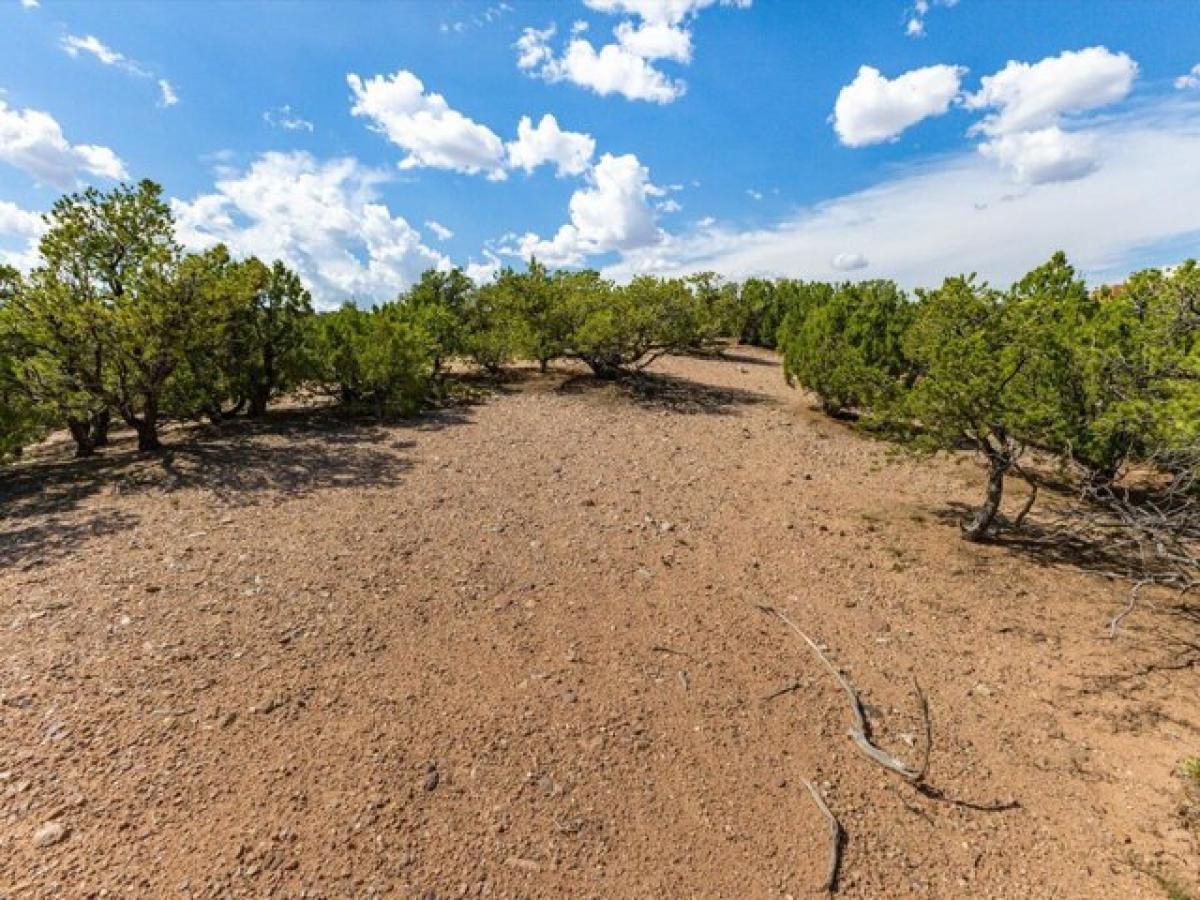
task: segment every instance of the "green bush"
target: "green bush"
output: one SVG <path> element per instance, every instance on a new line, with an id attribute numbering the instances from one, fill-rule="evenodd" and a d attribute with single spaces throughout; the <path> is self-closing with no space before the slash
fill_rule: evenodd
<path id="1" fill-rule="evenodd" d="M 841 414 L 854 409 L 879 410 L 891 401 L 911 369 L 902 349 L 903 336 L 912 311 L 905 295 L 890 281 L 872 281 L 836 286 L 811 284 L 795 287 L 790 310 L 779 330 L 779 340 L 784 356 L 784 371 L 789 383 L 797 383 L 817 394 L 826 413 Z"/>
<path id="2" fill-rule="evenodd" d="M 571 325 L 565 353 L 584 362 L 600 378 L 614 378 L 632 369 L 643 368 L 663 353 L 692 348 L 702 334 L 703 315 L 687 283 L 680 279 L 663 279 L 641 275 L 624 286 L 616 286 L 593 272 L 581 272 L 571 279 L 565 292 L 567 314 Z"/>

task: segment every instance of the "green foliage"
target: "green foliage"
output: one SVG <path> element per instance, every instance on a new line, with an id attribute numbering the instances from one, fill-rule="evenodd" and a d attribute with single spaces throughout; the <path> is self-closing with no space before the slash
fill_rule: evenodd
<path id="1" fill-rule="evenodd" d="M 495 281 L 495 288 L 499 295 L 495 302 L 507 312 L 508 325 L 516 342 L 514 353 L 536 361 L 544 372 L 550 362 L 564 355 L 571 332 L 571 321 L 566 302 L 567 293 L 574 274 L 562 272 L 549 274 L 546 268 L 535 259 L 531 259 L 525 273 L 519 273 L 509 268 L 502 270 Z"/>
<path id="2" fill-rule="evenodd" d="M 364 311 L 348 303 L 335 311 L 317 315 L 311 327 L 309 349 L 312 371 L 316 381 L 331 389 L 343 403 L 370 401 L 380 419 L 391 412 L 407 415 L 416 412 L 429 396 L 434 371 L 428 338 L 420 318 L 413 308 L 402 302 L 393 302 Z"/>
<path id="3" fill-rule="evenodd" d="M 170 379 L 213 323 L 203 296 L 206 266 L 187 263 L 174 239 L 173 222 L 158 185 L 145 180 L 136 186 L 122 185 L 105 194 L 93 188 L 60 198 L 46 218 L 49 226 L 39 245 L 41 262 L 13 303 L 12 328 L 31 353 L 31 361 L 22 377 L 43 403 L 53 403 L 69 414 L 114 410 L 137 431 L 141 450 L 157 450 L 159 419 Z"/>
<path id="4" fill-rule="evenodd" d="M 447 361 L 465 350 L 464 340 L 465 334 L 463 316 L 474 286 L 470 279 L 460 270 L 440 271 L 431 269 L 424 272 L 420 279 L 402 299 L 411 311 L 410 321 L 422 332 L 429 351 L 435 376 L 440 375 Z"/>
<path id="5" fill-rule="evenodd" d="M 463 314 L 463 350 L 477 365 L 495 375 L 530 344 L 530 329 L 522 327 L 522 320 L 516 302 L 520 294 L 498 281 L 481 286 L 472 294 Z"/>
<path id="6" fill-rule="evenodd" d="M 694 315 L 694 330 L 690 340 L 689 348 L 699 350 L 715 346 L 723 338 L 737 335 L 741 328 L 741 316 L 739 292 L 736 284 L 723 282 L 718 274 L 711 272 L 705 272 L 688 277 L 686 281 L 693 296 Z"/>
<path id="7" fill-rule="evenodd" d="M 21 366 L 19 360 L 24 351 L 10 324 L 12 302 L 23 288 L 23 279 L 15 268 L 0 263 L 0 462 L 20 453 L 21 449 L 39 436 L 42 423 L 33 399 L 24 388 L 19 376 Z"/>
<path id="8" fill-rule="evenodd" d="M 279 260 L 268 269 L 254 257 L 242 264 L 250 270 L 247 279 L 254 289 L 249 292 L 249 301 L 235 311 L 232 322 L 233 337 L 237 342 L 236 359 L 241 363 L 234 370 L 239 377 L 238 396 L 249 397 L 249 414 L 255 416 L 263 414 L 271 398 L 296 386 L 306 371 L 307 361 L 304 351 L 305 332 L 313 311 L 310 295 L 298 276 Z"/>
<path id="9" fill-rule="evenodd" d="M 695 347 L 704 337 L 704 311 L 683 279 L 663 279 L 641 275 L 624 286 L 617 286 L 593 272 L 579 272 L 566 285 L 565 303 L 572 326 L 567 344 L 567 354 L 582 360 L 599 377 L 612 378 L 631 368 L 643 367 L 661 354 Z"/>
<path id="10" fill-rule="evenodd" d="M 370 398 L 380 419 L 391 411 L 408 416 L 418 411 L 427 398 L 433 370 L 427 337 L 412 319 L 411 311 L 397 302 L 377 307 L 367 314 L 367 325 L 359 342 L 357 351 L 363 387 Z"/>
<path id="11" fill-rule="evenodd" d="M 1075 457 L 1104 476 L 1112 476 L 1128 454 L 1135 458 L 1194 447 L 1200 439 L 1200 267 L 1190 260 L 1169 276 L 1156 269 L 1136 273 L 1123 285 L 1098 291 L 1085 359 L 1089 391 L 1096 411 L 1088 443 L 1072 451 Z"/>
<path id="12" fill-rule="evenodd" d="M 760 278 L 750 278 L 742 285 L 736 304 L 736 311 L 730 333 L 739 337 L 742 343 L 773 349 L 778 348 L 781 327 L 790 314 L 798 308 L 804 307 L 831 286 L 818 283 L 808 283 L 792 279 L 780 279 L 773 281 Z"/>
<path id="13" fill-rule="evenodd" d="M 821 284 L 794 284 L 791 288 L 790 309 L 778 331 L 783 352 L 785 377 L 817 393 L 826 412 L 835 414 L 858 408 L 879 410 L 892 401 L 910 368 L 901 346 L 911 310 L 906 297 L 891 281 L 870 281 L 836 286 Z"/>
<path id="14" fill-rule="evenodd" d="M 318 314 L 309 330 L 308 355 L 311 362 L 311 374 L 316 382 L 333 391 L 342 403 L 352 403 L 362 399 L 366 388 L 360 353 L 370 327 L 366 314 L 351 303 L 346 303 L 335 311 Z"/>
<path id="15" fill-rule="evenodd" d="M 1030 360 L 1030 350 L 1020 340 L 1001 293 L 976 282 L 973 277 L 948 277 L 940 289 L 918 292 L 919 300 L 912 324 L 905 336 L 904 349 L 919 373 L 913 387 L 904 398 L 904 410 L 912 420 L 920 423 L 920 439 L 935 448 L 954 448 L 965 442 L 1000 452 L 1015 440 L 1025 420 L 1025 380 L 1021 377 Z"/>

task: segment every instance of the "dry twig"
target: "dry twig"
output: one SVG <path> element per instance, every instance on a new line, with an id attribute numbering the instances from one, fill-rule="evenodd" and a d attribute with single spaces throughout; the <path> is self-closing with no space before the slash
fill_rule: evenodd
<path id="1" fill-rule="evenodd" d="M 804 685 L 799 681 L 795 681 L 778 689 L 763 698 L 763 702 L 768 702 L 786 694 L 794 692 L 798 690 Z"/>
<path id="2" fill-rule="evenodd" d="M 1110 639 L 1115 639 L 1117 635 L 1121 622 L 1132 612 L 1136 604 L 1141 589 L 1149 582 L 1146 580 L 1139 580 L 1133 586 L 1130 592 L 1126 606 L 1115 616 L 1111 619 L 1109 629 L 1109 635 Z"/>
<path id="3" fill-rule="evenodd" d="M 842 828 L 813 783 L 803 780 L 814 802 L 828 823 L 829 831 L 829 851 L 826 877 L 821 890 L 832 894 L 836 889 L 840 859 L 842 836 Z"/>
<path id="4" fill-rule="evenodd" d="M 861 753 L 876 763 L 910 781 L 917 782 L 923 777 L 923 772 L 912 768 L 902 761 L 873 744 L 869 736 L 869 726 L 857 693 L 854 688 L 813 640 L 804 632 L 783 612 L 773 607 L 761 606 L 762 610 L 776 616 L 798 634 L 818 657 L 840 685 L 848 698 L 855 724 L 846 732 Z M 926 730 L 929 731 L 927 705 L 923 704 L 926 717 Z"/>

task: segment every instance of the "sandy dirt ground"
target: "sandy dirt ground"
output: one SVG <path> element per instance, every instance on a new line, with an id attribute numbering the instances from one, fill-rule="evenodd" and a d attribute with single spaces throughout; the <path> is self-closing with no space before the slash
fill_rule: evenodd
<path id="1" fill-rule="evenodd" d="M 165 458 L 138 458 L 124 439 L 92 463 L 68 462 L 59 446 L 0 481 L 0 897 L 800 898 L 820 892 L 828 855 L 827 826 L 804 785 L 814 783 L 845 830 L 838 891 L 841 897 L 1166 897 L 1149 870 L 1196 883 L 1195 804 L 1178 772 L 1181 759 L 1200 752 L 1200 610 L 1150 591 L 1114 641 L 1107 628 L 1128 590 L 1027 545 L 973 546 L 958 539 L 955 517 L 981 494 L 982 472 L 973 460 L 908 460 L 811 410 L 812 398 L 787 388 L 770 353 L 738 349 L 727 360 L 662 359 L 645 386 L 603 385 L 568 371 L 517 374 L 485 401 L 385 427 L 296 408 L 216 431 L 173 431 Z M 823 645 L 860 693 L 878 743 L 905 760 L 919 760 L 925 738 L 913 677 L 927 694 L 933 737 L 926 795 L 863 758 L 850 742 L 847 698 L 810 650 L 762 605 L 779 608 Z"/>

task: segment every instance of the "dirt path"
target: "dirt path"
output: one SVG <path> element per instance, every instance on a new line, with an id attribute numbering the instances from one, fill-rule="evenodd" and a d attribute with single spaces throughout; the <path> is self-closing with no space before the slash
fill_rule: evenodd
<path id="1" fill-rule="evenodd" d="M 119 447 L 93 466 L 56 465 L 38 482 L 18 473 L 0 488 L 0 897 L 806 897 L 822 884 L 827 827 L 802 784 L 815 781 L 846 830 L 839 894 L 851 897 L 1164 897 L 1162 887 L 1127 864 L 1131 857 L 1195 879 L 1195 849 L 1180 818 L 1179 760 L 1200 750 L 1196 614 L 1151 594 L 1114 642 L 1104 627 L 1125 596 L 1123 588 L 1011 549 L 960 542 L 948 512 L 978 495 L 981 476 L 974 463 L 904 461 L 809 410 L 807 398 L 784 387 L 773 356 L 742 350 L 734 361 L 662 360 L 655 368 L 678 377 L 649 392 L 532 375 L 483 404 L 384 429 L 293 413 L 177 445 L 166 461 L 138 461 Z M 984 804 L 1015 799 L 1020 808 L 992 813 L 928 799 L 858 755 L 846 735 L 846 700 L 809 650 L 757 605 L 777 605 L 823 643 L 863 695 L 879 744 L 915 760 L 923 737 L 910 675 L 920 678 L 933 714 L 930 780 L 950 798 Z"/>

